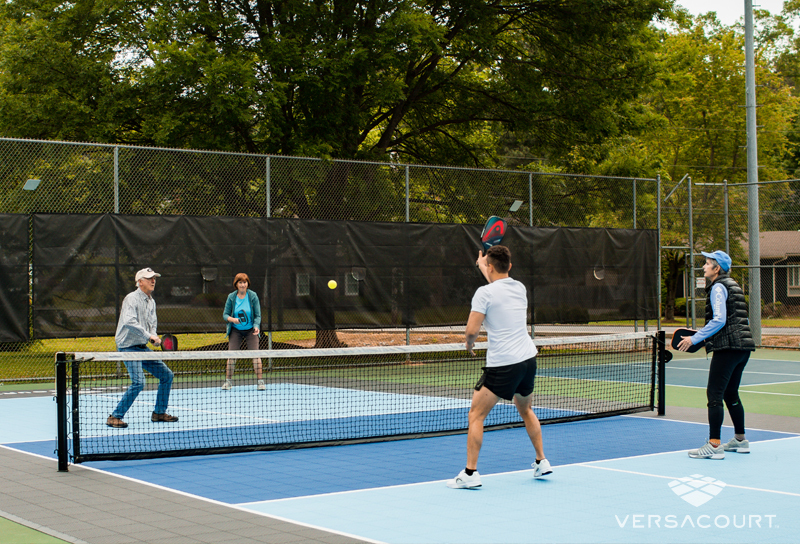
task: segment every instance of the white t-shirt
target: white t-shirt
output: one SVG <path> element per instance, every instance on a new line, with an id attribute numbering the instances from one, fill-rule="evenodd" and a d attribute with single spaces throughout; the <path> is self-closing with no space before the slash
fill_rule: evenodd
<path id="1" fill-rule="evenodd" d="M 479 288 L 472 299 L 471 310 L 486 315 L 483 324 L 488 336 L 489 345 L 486 362 L 486 367 L 497 367 L 519 363 L 537 355 L 536 346 L 527 331 L 526 323 L 528 306 L 526 289 L 523 284 L 509 277 L 500 279 Z"/>

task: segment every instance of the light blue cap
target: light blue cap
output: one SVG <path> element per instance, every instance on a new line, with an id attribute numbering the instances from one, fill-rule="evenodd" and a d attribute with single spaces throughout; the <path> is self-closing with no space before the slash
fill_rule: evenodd
<path id="1" fill-rule="evenodd" d="M 731 267 L 732 261 L 729 255 L 721 250 L 717 250 L 712 253 L 701 252 L 702 255 L 708 258 L 714 259 L 720 266 L 723 271 L 728 272 Z"/>

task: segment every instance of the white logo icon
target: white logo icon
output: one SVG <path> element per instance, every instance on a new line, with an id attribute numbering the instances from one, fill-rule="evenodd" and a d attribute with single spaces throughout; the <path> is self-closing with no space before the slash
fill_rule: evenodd
<path id="1" fill-rule="evenodd" d="M 696 507 L 706 503 L 720 493 L 727 484 L 711 477 L 705 477 L 700 474 L 697 474 L 671 481 L 668 485 L 674 493 L 690 504 Z"/>

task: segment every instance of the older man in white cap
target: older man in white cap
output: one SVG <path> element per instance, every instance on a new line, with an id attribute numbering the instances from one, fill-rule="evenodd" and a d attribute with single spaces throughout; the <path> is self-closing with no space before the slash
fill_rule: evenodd
<path id="1" fill-rule="evenodd" d="M 156 278 L 161 276 L 150 268 L 144 268 L 137 272 L 135 278 L 138 289 L 128 294 L 123 301 L 115 337 L 118 352 L 134 352 L 153 351 L 147 346 L 148 342 L 158 347 L 161 342 L 157 334 L 156 304 L 152 296 L 156 283 Z M 132 381 L 116 408 L 107 420 L 107 425 L 116 428 L 125 428 L 129 425 L 122 419 L 145 386 L 145 370 L 159 380 L 159 384 L 155 406 L 151 418 L 152 422 L 176 422 L 178 418 L 166 413 L 174 373 L 160 360 L 124 361 Z"/>

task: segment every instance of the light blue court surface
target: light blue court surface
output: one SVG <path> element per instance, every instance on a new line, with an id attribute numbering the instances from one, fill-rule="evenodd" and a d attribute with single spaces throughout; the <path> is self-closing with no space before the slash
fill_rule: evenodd
<path id="1" fill-rule="evenodd" d="M 587 542 L 796 542 L 800 531 L 800 472 L 787 473 L 787 468 L 795 466 L 800 450 L 800 437 L 759 443 L 751 455 L 730 455 L 723 461 L 690 460 L 684 451 L 632 458 L 559 466 L 549 479 L 534 480 L 531 470 L 483 476 L 483 488 L 476 490 L 450 490 L 441 481 L 292 499 L 245 504 L 251 510 L 388 543 Z"/>
<path id="2" fill-rule="evenodd" d="M 741 386 L 796 382 L 800 381 L 800 352 L 796 361 L 784 360 L 775 360 L 752 357 L 748 362 L 743 373 Z M 707 384 L 710 355 L 707 359 L 703 352 L 697 352 L 694 357 L 674 359 L 666 365 L 666 385 L 673 385 L 705 388 Z"/>

